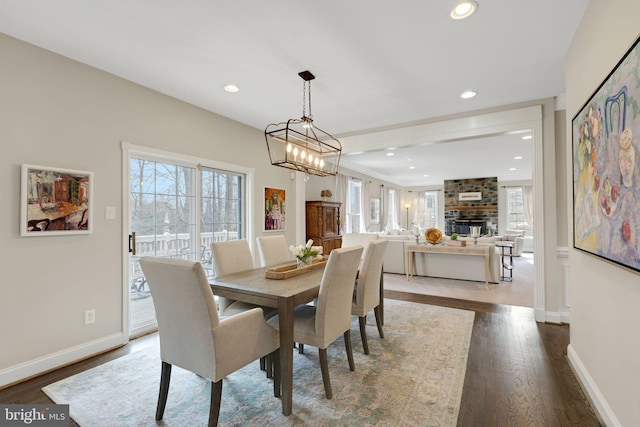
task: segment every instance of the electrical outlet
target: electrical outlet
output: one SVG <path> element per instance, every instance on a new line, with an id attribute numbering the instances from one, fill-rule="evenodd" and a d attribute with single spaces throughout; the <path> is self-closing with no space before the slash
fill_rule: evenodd
<path id="1" fill-rule="evenodd" d="M 84 312 L 84 325 L 87 325 L 95 323 L 95 311 L 96 310 L 92 309 Z"/>

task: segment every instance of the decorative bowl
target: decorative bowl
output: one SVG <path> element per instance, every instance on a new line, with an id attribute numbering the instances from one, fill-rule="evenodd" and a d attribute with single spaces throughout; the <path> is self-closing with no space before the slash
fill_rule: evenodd
<path id="1" fill-rule="evenodd" d="M 437 228 L 428 228 L 425 232 L 425 237 L 427 242 L 433 244 L 437 244 L 442 242 L 443 238 L 442 232 Z"/>

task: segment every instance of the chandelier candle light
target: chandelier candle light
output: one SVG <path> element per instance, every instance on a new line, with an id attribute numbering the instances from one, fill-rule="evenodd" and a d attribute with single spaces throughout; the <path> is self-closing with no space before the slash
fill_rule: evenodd
<path id="1" fill-rule="evenodd" d="M 303 93 L 303 113 L 301 119 L 289 119 L 288 121 L 275 124 L 269 124 L 265 130 L 265 138 L 272 165 L 319 176 L 337 175 L 342 148 L 340 141 L 314 125 L 311 110 L 311 80 L 316 78 L 310 71 L 299 72 L 300 77 L 304 80 Z M 309 112 L 307 116 L 307 105 Z"/>
<path id="2" fill-rule="evenodd" d="M 313 246 L 313 240 L 309 239 L 305 245 L 293 246 L 292 244 L 289 248 L 290 252 L 296 257 L 297 267 L 300 268 L 310 265 L 314 258 L 322 258 L 323 246 Z"/>

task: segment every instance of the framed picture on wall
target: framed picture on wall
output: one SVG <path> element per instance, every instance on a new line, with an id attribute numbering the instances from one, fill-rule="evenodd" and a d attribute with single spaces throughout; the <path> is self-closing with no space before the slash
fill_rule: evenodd
<path id="1" fill-rule="evenodd" d="M 380 198 L 372 198 L 370 201 L 370 224 L 373 225 L 378 225 L 380 222 L 380 209 L 381 203 Z"/>
<path id="2" fill-rule="evenodd" d="M 640 46 L 637 39 L 572 120 L 573 200 L 574 248 L 637 271 L 640 271 L 640 174 L 639 168 L 640 158 Z"/>
<path id="3" fill-rule="evenodd" d="M 92 220 L 93 176 L 92 172 L 74 170 L 22 164 L 20 235 L 29 237 L 80 234 L 87 234 L 92 232 Z"/>
<path id="4" fill-rule="evenodd" d="M 284 189 L 265 187 L 264 192 L 264 231 L 282 231 L 286 229 L 286 193 Z"/>

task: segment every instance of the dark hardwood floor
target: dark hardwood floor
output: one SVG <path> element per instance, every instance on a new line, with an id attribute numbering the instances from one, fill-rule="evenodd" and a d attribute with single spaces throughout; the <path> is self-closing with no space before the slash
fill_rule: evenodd
<path id="1" fill-rule="evenodd" d="M 531 308 L 475 302 L 442 297 L 412 294 L 386 290 L 385 297 L 389 298 L 470 310 L 476 312 L 458 421 L 457 426 L 602 426 L 598 420 L 568 363 L 566 351 L 569 340 L 569 325 L 536 324 Z M 46 385 L 148 346 L 157 344 L 157 334 L 152 334 L 133 341 L 128 345 L 103 354 L 45 374 L 0 391 L 0 403 L 52 403 L 40 389 Z"/>
<path id="2" fill-rule="evenodd" d="M 484 303 L 441 297 L 412 294 L 387 290 L 384 297 L 475 311 L 475 318 L 457 426 L 602 426 L 569 365 L 566 352 L 569 341 L 569 325 L 541 324 L 535 322 L 532 308 Z"/>

